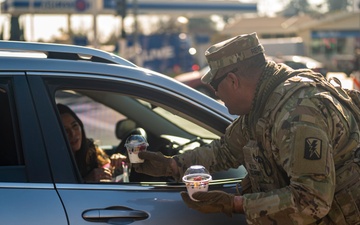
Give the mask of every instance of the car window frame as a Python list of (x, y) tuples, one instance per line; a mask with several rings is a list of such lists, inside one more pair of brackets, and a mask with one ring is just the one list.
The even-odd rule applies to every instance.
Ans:
[[(174, 98), (179, 96), (176, 93), (156, 87), (149, 87), (144, 83), (123, 78), (109, 78), (104, 72), (104, 76), (100, 74), (72, 73), (60, 73), (52, 72), (48, 73), (40, 72), (38, 73), (32, 72), (30, 77), (34, 84), (43, 85), (42, 89), (48, 93), (42, 96), (37, 96), (36, 100), (38, 105), (49, 105), (47, 114), (54, 118), (54, 121), (58, 122), (59, 118), (55, 110), (55, 96), (56, 90), (63, 89), (79, 89), (79, 81), (84, 88), (85, 89), (102, 90), (118, 92), (129, 95), (134, 95), (141, 98), (149, 99), (148, 94), (150, 90), (153, 95), (150, 99), (165, 103), (164, 97), (162, 93), (167, 92)], [(72, 162), (69, 161), (65, 163), (67, 165), (72, 164), (72, 169), (68, 168), (62, 172), (58, 172), (63, 170), (64, 164), (59, 164), (56, 160), (60, 158), (65, 161), (69, 155), (58, 156), (61, 153), (48, 153), (55, 158), (51, 160), (51, 164), (54, 168), (54, 176), (55, 182), (66, 183), (80, 183), (81, 179), (77, 170), (76, 175), (66, 177), (64, 174), (70, 171), (74, 174), (74, 169), (76, 165), (72, 156), (71, 155)], [(68, 152), (70, 148), (58, 123), (56, 131), (61, 137), (62, 146), (67, 146)], [(197, 113), (191, 110), (191, 116), (194, 116), (205, 122), (204, 117), (210, 116), (202, 113), (204, 109), (198, 109)], [(219, 132), (224, 131), (228, 124), (225, 117), (223, 121), (216, 121), (223, 124), (217, 128)], [(182, 108), (182, 110), (187, 110), (192, 109), (189, 101), (182, 96), (182, 107), (187, 105), (188, 108)], [(140, 93), (138, 92), (134, 93), (134, 86), (141, 85), (148, 92)], [(172, 107), (179, 108), (178, 103), (173, 103)], [(81, 77), (87, 77), (86, 81)], [(52, 152), (56, 151), (55, 149), (51, 149)], [(215, 120), (209, 120), (214, 122), (216, 124)], [(39, 90), (39, 86), (35, 89)], [(166, 100), (167, 103), (170, 100)]]
[(20, 164), (24, 165), (13, 166), (10, 170), (14, 170), (18, 173), (24, 173), (24, 176), (20, 176), (15, 182), (24, 183), (21, 185), (28, 186), (25, 183), (52, 183), (51, 175), (41, 130), (36, 112), (33, 103), (25, 73), (21, 72), (0, 72), (0, 78), (3, 88), (5, 87), (9, 94), (8, 96), (12, 120), (13, 130), (15, 140), (16, 150), (20, 156)]

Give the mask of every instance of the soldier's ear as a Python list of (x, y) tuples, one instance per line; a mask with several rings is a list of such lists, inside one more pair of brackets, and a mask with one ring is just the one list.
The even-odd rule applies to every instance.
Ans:
[(239, 77), (235, 74), (231, 72), (228, 74), (227, 80), (228, 78), (230, 83), (231, 82), (232, 87), (234, 88), (238, 88), (240, 86)]

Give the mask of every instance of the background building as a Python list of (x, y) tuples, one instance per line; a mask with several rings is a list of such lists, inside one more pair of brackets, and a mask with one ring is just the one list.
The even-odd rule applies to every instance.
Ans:
[[(222, 33), (228, 37), (237, 35), (243, 33), (257, 32), (258, 36), (266, 43), (266, 39), (271, 39), (275, 38), (279, 41), (289, 42), (290, 38), (299, 37), (305, 49), (299, 53), (313, 58), (324, 63), (331, 71), (339, 71), (348, 73), (351, 70), (355, 47), (360, 46), (360, 12), (357, 10), (352, 12), (344, 11), (334, 12), (315, 18), (308, 15), (302, 15), (294, 16), (289, 18), (280, 16), (274, 17), (264, 17), (240, 18), (225, 27)], [(271, 52), (272, 55), (290, 54), (278, 47), (279, 52)], [(296, 38), (296, 43), (300, 40)]]

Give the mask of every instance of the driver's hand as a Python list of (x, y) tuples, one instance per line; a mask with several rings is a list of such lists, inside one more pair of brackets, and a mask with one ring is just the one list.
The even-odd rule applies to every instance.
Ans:
[(111, 155), (110, 159), (111, 161), (111, 166), (115, 169), (122, 168), (123, 162), (125, 162), (127, 159), (127, 157), (119, 153), (118, 153)]
[(143, 151), (138, 154), (139, 158), (146, 160), (142, 163), (140, 163), (132, 164), (136, 172), (145, 174), (156, 177), (167, 176), (172, 176), (172, 168), (171, 170), (172, 159), (171, 157), (165, 156), (160, 152)]

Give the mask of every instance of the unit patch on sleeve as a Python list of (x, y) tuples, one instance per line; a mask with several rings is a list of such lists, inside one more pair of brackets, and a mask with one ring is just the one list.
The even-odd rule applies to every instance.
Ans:
[(291, 170), (298, 176), (315, 174), (319, 175), (321, 174), (326, 175), (328, 172), (327, 168), (328, 164), (329, 156), (329, 139), (326, 132), (318, 127), (314, 126), (310, 124), (298, 123), (293, 124), (294, 131), (290, 137), (289, 144), (290, 142), (289, 157), (291, 164)]
[(317, 138), (310, 137), (305, 139), (305, 145), (304, 154), (304, 158), (310, 160), (317, 160), (321, 159), (322, 153), (322, 140), (321, 140)]

